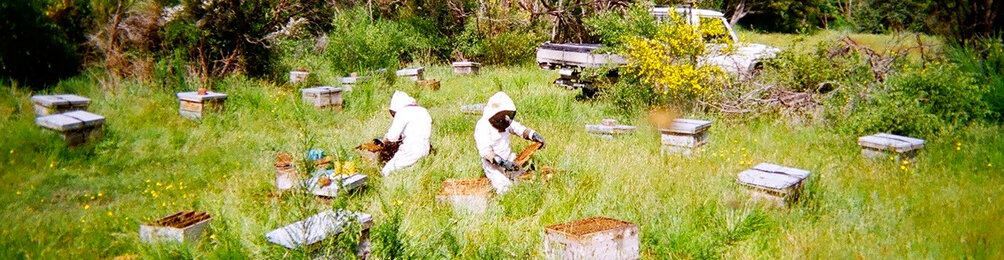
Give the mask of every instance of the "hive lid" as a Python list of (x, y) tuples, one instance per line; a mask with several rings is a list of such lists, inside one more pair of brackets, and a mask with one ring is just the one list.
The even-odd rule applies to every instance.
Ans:
[(881, 150), (892, 150), (900, 153), (907, 152), (924, 147), (925, 141), (921, 139), (914, 138), (884, 133), (877, 134), (861, 137), (857, 140), (860, 146)]
[(62, 131), (74, 130), (87, 126), (91, 126), (103, 124), (104, 120), (104, 117), (84, 111), (74, 111), (68, 113), (44, 116), (42, 117), (36, 118), (36, 124), (51, 129)]
[(342, 92), (342, 88), (338, 87), (326, 86), (318, 86), (320, 87), (306, 88), (302, 89), (301, 92), (305, 94), (326, 94), (333, 93)]
[(271, 231), (266, 234), (266, 240), (272, 243), (280, 245), (290, 249), (294, 249), (298, 247), (310, 245), (321, 241), (330, 236), (339, 234), (343, 231), (343, 227), (349, 220), (354, 219), (365, 229), (372, 226), (372, 216), (364, 213), (358, 213), (345, 210), (339, 210), (336, 212), (332, 210), (326, 210), (308, 218), (288, 225)]
[(40, 95), (32, 96), (31, 99), (32, 102), (47, 107), (55, 105), (84, 105), (89, 104), (91, 100), (87, 98), (81, 96), (70, 94), (58, 94), (56, 95)]
[(183, 92), (177, 93), (177, 97), (181, 100), (201, 102), (208, 100), (224, 100), (228, 97), (226, 94), (214, 92), (207, 92), (206, 95), (200, 95), (196, 92)]
[(454, 67), (465, 67), (476, 66), (480, 66), (481, 64), (477, 62), (463, 61), (455, 61), (457, 62), (453, 62), (452, 65)]
[(707, 129), (711, 127), (711, 121), (700, 120), (692, 119), (674, 119), (672, 124), (670, 128), (666, 129), (661, 129), (662, 132), (667, 133), (690, 134), (694, 134), (705, 131)]
[(780, 192), (785, 192), (784, 190), (800, 183), (810, 175), (809, 171), (766, 163), (760, 163), (752, 168), (744, 171), (738, 174), (738, 182), (745, 185), (768, 189)]
[(396, 71), (396, 75), (399, 76), (405, 76), (416, 75), (424, 71), (424, 67), (414, 67), (412, 68), (407, 68)]

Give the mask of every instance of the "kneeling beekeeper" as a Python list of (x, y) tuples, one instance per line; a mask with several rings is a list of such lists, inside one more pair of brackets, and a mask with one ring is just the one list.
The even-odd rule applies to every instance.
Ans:
[(400, 91), (395, 91), (390, 102), (389, 111), (393, 118), (393, 120), (385, 136), (381, 139), (377, 139), (378, 143), (383, 143), (400, 142), (399, 148), (393, 156), (384, 166), (381, 171), (383, 176), (387, 176), (392, 172), (409, 166), (415, 163), (430, 152), (430, 141), (432, 122), (431, 116), (427, 110), (417, 104), (415, 99)]
[(507, 176), (506, 172), (518, 171), (520, 166), (515, 163), (516, 154), (511, 151), (510, 144), (510, 134), (517, 135), (525, 139), (543, 144), (540, 149), (543, 149), (544, 139), (539, 133), (526, 127), (514, 120), (516, 108), (511, 98), (503, 92), (499, 92), (490, 97), (484, 109), (482, 116), (475, 126), (474, 135), (476, 146), (481, 157), (482, 165), (485, 175), (490, 181), (497, 194), (504, 194), (514, 182)]

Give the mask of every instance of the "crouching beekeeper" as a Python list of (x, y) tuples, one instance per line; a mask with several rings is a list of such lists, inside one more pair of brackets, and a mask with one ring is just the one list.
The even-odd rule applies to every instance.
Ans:
[(481, 157), (482, 166), (485, 174), (490, 181), (497, 194), (504, 194), (514, 182), (505, 173), (520, 170), (514, 161), (517, 155), (510, 150), (510, 134), (516, 135), (528, 140), (541, 143), (543, 149), (544, 139), (539, 133), (526, 127), (514, 120), (516, 109), (514, 103), (508, 95), (501, 91), (490, 97), (484, 109), (482, 116), (475, 126), (474, 135), (476, 146)]
[(384, 166), (381, 171), (382, 175), (386, 177), (392, 172), (412, 165), (430, 152), (430, 141), (432, 122), (431, 116), (427, 110), (417, 104), (415, 99), (400, 91), (395, 91), (390, 102), (389, 111), (393, 118), (393, 120), (385, 136), (380, 141), (385, 143), (396, 142), (400, 142), (399, 148), (393, 156)]

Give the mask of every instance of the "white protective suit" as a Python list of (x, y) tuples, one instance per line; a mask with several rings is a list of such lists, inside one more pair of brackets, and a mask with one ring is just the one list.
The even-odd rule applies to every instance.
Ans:
[(432, 122), (431, 117), (427, 110), (417, 104), (415, 99), (400, 91), (396, 91), (391, 99), (389, 109), (395, 112), (392, 123), (384, 137), (385, 140), (391, 142), (401, 142), (398, 150), (390, 160), (384, 166), (381, 171), (383, 176), (388, 176), (389, 173), (409, 166), (415, 163), (423, 157), (429, 154), (430, 148), (430, 141)]
[(476, 124), (474, 131), (474, 137), (477, 149), (481, 159), (483, 170), (487, 178), (489, 178), (497, 194), (504, 194), (513, 183), (510, 179), (506, 177), (504, 168), (493, 163), (492, 159), (497, 155), (507, 160), (512, 161), (516, 159), (516, 154), (511, 151), (510, 142), (510, 134), (517, 135), (529, 141), (535, 132), (513, 119), (508, 128), (501, 132), (497, 129), (489, 122), (489, 118), (502, 111), (517, 111), (514, 103), (509, 96), (502, 92), (498, 92), (490, 98), (485, 106), (482, 116)]

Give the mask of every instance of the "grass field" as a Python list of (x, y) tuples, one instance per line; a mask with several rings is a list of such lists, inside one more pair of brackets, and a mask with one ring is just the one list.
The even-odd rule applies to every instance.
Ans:
[[(916, 163), (861, 159), (855, 137), (841, 134), (820, 125), (798, 125), (770, 116), (746, 120), (718, 118), (714, 115), (687, 115), (712, 120), (711, 143), (693, 157), (661, 156), (658, 131), (645, 124), (644, 115), (619, 116), (606, 101), (576, 101), (576, 93), (549, 84), (558, 74), (533, 67), (487, 67), (477, 76), (457, 77), (447, 65), (427, 66), (426, 77), (443, 80), (440, 92), (423, 91), (409, 82), (366, 84), (347, 94), (344, 112), (317, 110), (303, 105), (295, 87), (232, 76), (215, 90), (229, 94), (224, 113), (195, 121), (179, 118), (175, 92), (132, 81), (110, 91), (84, 75), (67, 81), (45, 92), (80, 94), (94, 99), (89, 110), (107, 117), (104, 139), (69, 149), (55, 134), (35, 126), (28, 91), (5, 85), (0, 98), (0, 204), (4, 221), (0, 222), (0, 258), (103, 258), (130, 254), (148, 258), (266, 258), (303, 257), (304, 252), (290, 251), (265, 241), (264, 233), (326, 208), (339, 207), (374, 214), (374, 249), (384, 253), (395, 247), (401, 255), (413, 258), (541, 258), (544, 226), (592, 216), (608, 216), (640, 225), (642, 258), (838, 258), (959, 258), (998, 259), (1004, 257), (1004, 231), (1000, 223), (1004, 210), (1004, 139), (999, 126), (973, 126), (930, 140)], [(519, 109), (518, 120), (544, 134), (549, 147), (535, 155), (535, 163), (560, 169), (552, 181), (523, 183), (504, 196), (494, 197), (485, 215), (459, 215), (433, 200), (441, 182), (448, 178), (474, 178), (482, 175), (472, 136), (476, 116), (460, 114), (462, 104), (481, 103), (498, 90), (512, 95)], [(435, 121), (432, 141), (436, 152), (408, 169), (382, 179), (376, 166), (364, 164), (351, 147), (383, 134), (391, 119), (385, 108), (394, 89), (405, 90), (430, 110)], [(354, 164), (372, 179), (366, 188), (329, 204), (297, 193), (272, 199), (275, 154), (284, 150), (301, 159), (308, 148), (320, 149)], [(745, 190), (735, 182), (735, 174), (759, 162), (771, 162), (812, 171), (804, 199), (787, 210), (748, 203)], [(185, 245), (147, 245), (138, 240), (138, 224), (188, 208), (210, 212), (215, 217), (201, 242)], [(583, 132), (583, 125), (611, 117), (640, 127), (637, 133), (607, 141)], [(331, 82), (334, 76), (323, 73), (324, 62), (314, 60), (322, 82)], [(529, 143), (521, 140), (513, 143), (516, 151)]]

